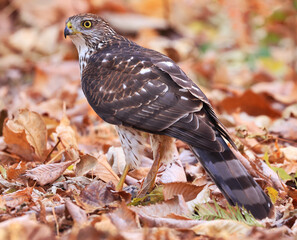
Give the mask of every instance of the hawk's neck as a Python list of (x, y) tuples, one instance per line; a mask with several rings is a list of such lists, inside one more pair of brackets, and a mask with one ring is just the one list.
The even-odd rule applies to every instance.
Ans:
[(87, 61), (90, 57), (96, 50), (94, 47), (91, 47), (87, 45), (83, 37), (79, 35), (74, 35), (71, 39), (76, 47), (78, 52), (79, 58), (80, 70), (81, 76), (84, 69), (86, 67)]

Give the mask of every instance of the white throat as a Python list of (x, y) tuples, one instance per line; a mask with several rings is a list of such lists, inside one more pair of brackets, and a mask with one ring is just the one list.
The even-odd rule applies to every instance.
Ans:
[(77, 49), (79, 56), (80, 72), (82, 77), (82, 73), (85, 67), (86, 67), (87, 61), (92, 53), (94, 52), (94, 50), (89, 48), (86, 44), (84, 38), (79, 34), (75, 35), (71, 35), (70, 37)]

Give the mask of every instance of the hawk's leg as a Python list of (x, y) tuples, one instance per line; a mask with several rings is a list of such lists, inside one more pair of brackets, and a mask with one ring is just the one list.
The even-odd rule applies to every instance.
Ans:
[(145, 147), (146, 139), (141, 132), (132, 128), (121, 126), (116, 126), (116, 127), (125, 156), (126, 161), (126, 165), (116, 189), (118, 191), (122, 190), (125, 180), (127, 174), (130, 169), (136, 168), (140, 165), (141, 161), (141, 159), (144, 155), (144, 151)]
[(138, 197), (142, 197), (147, 193), (152, 191), (154, 187), (156, 178), (159, 168), (161, 164), (167, 165), (171, 163), (174, 159), (174, 155), (176, 152), (175, 139), (172, 138), (164, 135), (153, 135), (152, 133), (151, 138), (151, 146), (152, 148), (154, 161), (152, 166), (148, 174), (144, 180), (142, 186), (142, 187), (138, 194)]
[(116, 191), (121, 191), (123, 187), (126, 177), (130, 168), (130, 166), (127, 162), (124, 169), (124, 170), (120, 178), (119, 182), (116, 187)]

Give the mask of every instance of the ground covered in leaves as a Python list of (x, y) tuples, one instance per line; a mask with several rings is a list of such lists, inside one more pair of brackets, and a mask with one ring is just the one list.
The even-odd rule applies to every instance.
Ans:
[[(96, 0), (82, 1), (36, 0), (14, 1), (3, 0), (0, 5), (0, 168), (0, 239), (261, 239), (293, 239), (297, 231), (297, 192), (296, 188), (297, 152), (297, 19), (297, 0), (246, 1), (236, 0), (209, 1), (161, 0), (126, 1)], [(140, 168), (129, 172), (126, 182), (125, 191), (117, 192), (115, 188), (125, 164), (125, 159), (113, 126), (103, 122), (88, 105), (81, 91), (79, 69), (76, 50), (70, 41), (63, 39), (64, 22), (69, 16), (83, 12), (98, 13), (110, 22), (116, 30), (143, 46), (160, 51), (174, 59), (183, 69), (206, 93), (220, 118), (234, 139), (242, 155), (238, 154), (239, 159), (271, 198), (275, 206), (271, 218), (258, 221), (248, 214), (230, 206), (193, 156), (186, 145), (179, 141), (176, 142), (180, 164), (158, 176), (156, 189), (146, 197), (132, 199), (135, 188), (141, 184), (152, 163), (152, 153), (148, 140), (146, 152)]]

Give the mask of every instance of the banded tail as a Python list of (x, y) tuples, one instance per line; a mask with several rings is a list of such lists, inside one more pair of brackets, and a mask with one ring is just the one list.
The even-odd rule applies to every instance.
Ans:
[(211, 152), (195, 147), (191, 147), (194, 154), (199, 158), (201, 163), (231, 205), (237, 205), (240, 207), (244, 206), (245, 209), (251, 212), (254, 217), (258, 219), (263, 219), (269, 215), (272, 204), (269, 198), (262, 189), (250, 175), (241, 163), (236, 157), (221, 137), (217, 137), (217, 139), (225, 149), (223, 152)]

